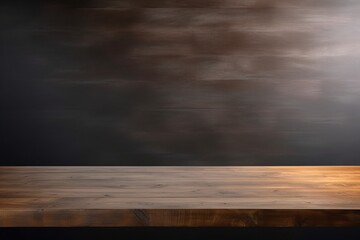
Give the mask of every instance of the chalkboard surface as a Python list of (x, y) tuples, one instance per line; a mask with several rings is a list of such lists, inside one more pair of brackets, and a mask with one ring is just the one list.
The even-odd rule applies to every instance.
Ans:
[(1, 111), (0, 125), (1, 135), (0, 165), (347, 165), (360, 163), (360, 14), (360, 2), (355, 0), (319, 0), (315, 1), (279, 0), (180, 0), (109, 0), (67, 1), (53, 0), (22, 3), (18, 1), (2, 1), (0, 9), (1, 53), (0, 103)]

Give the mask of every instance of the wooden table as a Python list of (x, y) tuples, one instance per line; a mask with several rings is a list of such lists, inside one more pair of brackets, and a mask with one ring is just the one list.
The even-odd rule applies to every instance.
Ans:
[(304, 226), (360, 226), (360, 167), (349, 166), (333, 167), (292, 167), (0, 167), (0, 227), (18, 227), (23, 226), (34, 227), (47, 226), (66, 227), (89, 226), (93, 227), (114, 226), (228, 226), (245, 227), (262, 226), (281, 227)]

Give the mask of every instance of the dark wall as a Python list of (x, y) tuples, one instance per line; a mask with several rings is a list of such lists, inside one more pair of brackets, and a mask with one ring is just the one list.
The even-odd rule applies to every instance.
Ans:
[(1, 1), (0, 15), (1, 39), (0, 137), (1, 141), (0, 165), (272, 165), (285, 165), (360, 164), (360, 78), (360, 1), (354, 0), (262, 0), (110, 0), (54, 1)]

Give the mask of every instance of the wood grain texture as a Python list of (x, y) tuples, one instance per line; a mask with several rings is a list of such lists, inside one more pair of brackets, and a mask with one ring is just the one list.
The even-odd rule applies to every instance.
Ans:
[(282, 227), (297, 226), (360, 226), (360, 167), (349, 166), (345, 167), (322, 167), (0, 167), (0, 226), (5, 227), (27, 226), (31, 227), (50, 226), (64, 227), (83, 226), (235, 226), (241, 227), (264, 226)]
[(0, 104), (2, 116), (0, 120), (1, 142), (0, 165), (249, 165), (359, 165), (360, 119), (360, 31), (360, 2), (356, 0), (102, 0), (44, 0), (36, 3), (22, 4), (2, 1), (0, 9), (2, 41), (1, 45), (5, 58), (1, 66)]

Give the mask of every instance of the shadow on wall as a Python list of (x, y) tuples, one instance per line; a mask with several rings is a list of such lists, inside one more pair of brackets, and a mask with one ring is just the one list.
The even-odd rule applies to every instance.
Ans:
[(360, 126), (360, 84), (359, 79), (360, 33), (358, 28), (360, 5), (357, 1), (310, 1), (280, 0), (262, 1), (204, 0), (139, 1), (94, 0), (90, 1), (40, 1), (36, 4), (20, 5), (9, 2), (2, 5), (0, 16), (5, 24), (1, 24), (3, 58), (0, 71), (5, 75), (1, 79), (1, 165), (265, 165), (302, 165), (359, 164)]

